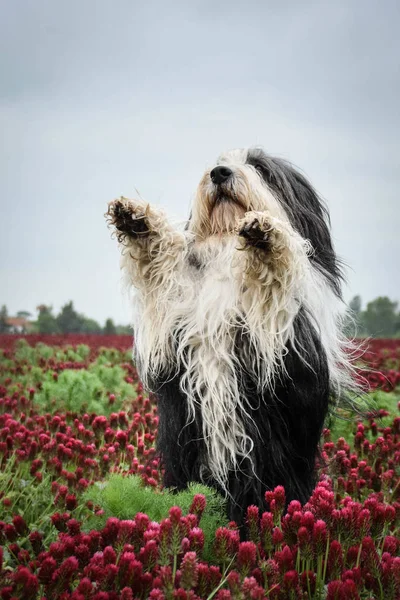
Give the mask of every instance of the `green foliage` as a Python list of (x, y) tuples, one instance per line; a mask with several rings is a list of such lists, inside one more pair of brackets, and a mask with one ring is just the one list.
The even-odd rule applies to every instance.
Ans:
[(94, 334), (98, 334), (102, 333), (102, 329), (100, 325), (96, 320), (89, 318), (87, 318), (83, 315), (81, 315), (82, 322), (80, 331), (81, 333)]
[(22, 310), (21, 310), (17, 312), (17, 317), (28, 319), (33, 315), (28, 311)]
[(35, 366), (43, 359), (47, 361), (52, 358), (56, 359), (58, 361), (64, 361), (83, 362), (90, 356), (90, 347), (84, 344), (80, 344), (75, 351), (72, 346), (65, 346), (61, 348), (54, 346), (49, 346), (39, 341), (35, 346), (31, 346), (23, 337), (15, 341), (15, 359), (19, 362), (25, 362)]
[(398, 393), (394, 392), (390, 393), (379, 390), (370, 393), (369, 397), (374, 410), (379, 410), (381, 409), (389, 411), (389, 416), (382, 419), (383, 426), (385, 426), (393, 421), (393, 417), (397, 416), (398, 412), (397, 406), (399, 401), (399, 397)]
[(44, 342), (38, 342), (35, 347), (34, 349), (36, 353), (36, 356), (40, 359), (48, 360), (53, 357), (54, 357), (55, 353), (55, 348), (52, 347), (43, 343)]
[(108, 318), (105, 323), (104, 332), (104, 334), (109, 335), (115, 335), (116, 333), (116, 328), (114, 323), (112, 319), (110, 318)]
[(19, 362), (23, 362), (25, 361), (32, 364), (37, 364), (35, 359), (36, 353), (35, 348), (30, 346), (26, 340), (22, 338), (16, 340), (14, 348), (15, 354), (15, 360)]
[(81, 344), (75, 349), (71, 346), (65, 346), (62, 348), (57, 348), (54, 355), (57, 361), (61, 361), (84, 362), (90, 353), (90, 349), (86, 344)]
[(73, 305), (73, 300), (63, 306), (59, 314), (56, 319), (59, 328), (62, 333), (77, 333), (82, 331), (83, 321), (83, 317), (76, 312)]
[[(365, 396), (360, 402), (358, 408), (360, 412), (366, 414), (373, 411), (385, 410), (389, 412), (389, 416), (377, 419), (378, 426), (389, 426), (398, 412), (397, 406), (399, 399), (399, 395), (395, 393), (389, 393), (377, 390)], [(341, 436), (347, 440), (352, 439), (357, 427), (357, 423), (362, 419), (356, 417), (355, 413), (348, 410), (339, 410), (336, 415), (332, 416), (328, 424), (331, 434), (332, 441), (336, 442)]]
[[(0, 488), (11, 503), (11, 507), (6, 506), (0, 501), (0, 520), (9, 522), (14, 514), (22, 516), (30, 530), (38, 530), (42, 532), (46, 544), (56, 540), (58, 533), (52, 524), (50, 517), (55, 512), (53, 495), (51, 489), (51, 482), (52, 478), (50, 474), (45, 475), (40, 483), (29, 471), (29, 463), (17, 462), (15, 454), (7, 462), (4, 470), (0, 472)], [(26, 544), (20, 542), (21, 547)], [(78, 516), (81, 511), (76, 511)]]
[(378, 337), (390, 337), (396, 333), (395, 328), (396, 330), (398, 315), (396, 314), (397, 302), (392, 301), (387, 297), (379, 297), (367, 304), (367, 307), (362, 316), (363, 323), (368, 333), (373, 336)]
[(39, 313), (37, 321), (37, 325), (39, 333), (46, 334), (59, 333), (60, 331), (58, 324), (56, 319), (52, 313), (52, 307), (44, 305), (40, 305), (38, 308)]
[(102, 364), (126, 362), (132, 362), (132, 350), (130, 349), (123, 351), (118, 350), (114, 348), (101, 347), (98, 352), (97, 363)]
[(76, 353), (80, 356), (82, 360), (85, 360), (89, 358), (90, 354), (90, 348), (88, 345), (84, 344), (79, 344), (76, 349)]
[[(107, 319), (104, 328), (94, 319), (77, 312), (74, 307), (73, 301), (69, 301), (61, 309), (58, 315), (55, 317), (52, 312), (52, 308), (43, 304), (38, 307), (39, 314), (37, 322), (31, 322), (31, 326), (30, 331), (34, 331), (38, 333), (65, 333), (106, 334), (110, 335), (121, 334), (132, 334), (132, 329), (128, 326), (120, 325), (116, 326), (111, 318)], [(31, 315), (26, 311), (21, 311), (17, 314), (27, 317)], [(5, 315), (7, 318), (7, 310), (5, 305), (2, 310), (5, 310)], [(1, 311), (0, 314), (0, 333), (2, 333), (1, 328)]]
[(212, 560), (212, 545), (216, 528), (227, 524), (226, 509), (224, 498), (214, 490), (203, 485), (191, 483), (186, 490), (175, 492), (168, 490), (160, 491), (148, 486), (144, 486), (140, 477), (135, 475), (125, 476), (118, 474), (111, 474), (106, 482), (97, 483), (86, 490), (84, 498), (86, 502), (91, 500), (94, 504), (100, 506), (105, 512), (101, 517), (92, 516), (86, 524), (87, 529), (98, 529), (104, 526), (106, 519), (113, 516), (122, 519), (133, 519), (138, 512), (145, 512), (151, 520), (159, 522), (168, 516), (169, 509), (174, 506), (179, 506), (184, 514), (188, 513), (195, 494), (202, 494), (206, 497), (207, 505), (201, 520), (200, 524), (205, 536), (204, 559)]
[[(134, 387), (124, 381), (124, 370), (119, 366), (106, 366), (95, 363), (86, 370), (65, 370), (60, 373), (57, 380), (53, 379), (53, 374), (48, 372), (44, 375), (42, 387), (35, 395), (35, 402), (45, 412), (52, 411), (56, 407), (61, 407), (65, 411), (94, 413), (104, 415), (108, 415), (122, 408), (124, 401), (135, 396)], [(115, 393), (116, 398), (113, 404), (109, 403), (109, 392)]]
[(35, 347), (30, 346), (28, 342), (22, 338), (15, 341), (15, 360), (28, 363), (32, 365), (37, 365), (41, 358), (47, 360), (55, 356), (56, 352), (56, 348), (47, 345), (41, 342), (38, 342)]
[(131, 326), (127, 325), (116, 325), (116, 334), (119, 335), (132, 335), (133, 331)]
[(37, 320), (35, 321), (30, 321), (29, 324), (29, 334), (38, 334), (40, 333), (39, 329), (39, 325)]
[(7, 322), (8, 317), (8, 313), (6, 305), (3, 305), (0, 310), (0, 334), (6, 333), (8, 332), (10, 328)]
[(396, 311), (398, 303), (389, 299), (388, 297), (379, 297), (368, 303), (366, 309), (362, 311), (362, 302), (360, 296), (355, 296), (349, 303), (350, 312), (347, 318), (345, 326), (345, 333), (350, 337), (363, 337), (367, 336), (378, 337), (395, 337), (400, 335), (400, 313)]

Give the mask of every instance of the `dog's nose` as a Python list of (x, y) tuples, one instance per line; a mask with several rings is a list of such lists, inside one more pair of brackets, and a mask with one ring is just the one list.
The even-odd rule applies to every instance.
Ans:
[(223, 166), (218, 166), (213, 169), (210, 173), (210, 177), (213, 183), (216, 184), (221, 184), (228, 180), (231, 176), (233, 173), (233, 171), (227, 167)]

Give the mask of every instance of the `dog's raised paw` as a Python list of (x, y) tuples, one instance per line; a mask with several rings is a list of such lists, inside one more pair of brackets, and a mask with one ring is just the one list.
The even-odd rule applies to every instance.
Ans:
[(269, 236), (272, 228), (265, 213), (258, 213), (253, 211), (246, 214), (244, 218), (239, 221), (237, 229), (237, 234), (245, 240), (248, 245), (263, 249), (267, 249), (269, 244)]
[(144, 236), (149, 233), (149, 229), (146, 214), (146, 208), (145, 206), (123, 198), (112, 201), (109, 204), (107, 214), (107, 219), (111, 225), (115, 226), (118, 233), (118, 238), (120, 242), (125, 236), (134, 237)]

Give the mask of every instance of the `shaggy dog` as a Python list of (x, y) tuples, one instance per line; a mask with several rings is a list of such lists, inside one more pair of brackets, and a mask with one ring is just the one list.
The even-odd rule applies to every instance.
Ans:
[(247, 506), (253, 504), (265, 508), (264, 492), (282, 483), (286, 491), (286, 500), (307, 501), (315, 483), (315, 463), (322, 429), (330, 404), (352, 388), (352, 376), (341, 331), (341, 270), (331, 242), (328, 211), (309, 182), (288, 162), (269, 156), (259, 149), (229, 151), (220, 156), (215, 166), (202, 176), (185, 231), (170, 226), (163, 212), (142, 201), (121, 198), (110, 203), (106, 217), (115, 229), (122, 251), (121, 265), (128, 285), (135, 289), (134, 354), (139, 374), (146, 387), (157, 395), (159, 420), (158, 448), (165, 471), (164, 484), (182, 490), (191, 480), (206, 483), (227, 494), (230, 518), (242, 524)]

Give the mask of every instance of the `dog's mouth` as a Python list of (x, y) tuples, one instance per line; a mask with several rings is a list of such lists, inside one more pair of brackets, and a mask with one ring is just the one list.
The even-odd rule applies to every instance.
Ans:
[(213, 234), (218, 234), (233, 233), (238, 222), (245, 214), (247, 210), (246, 205), (234, 193), (231, 189), (226, 189), (225, 186), (216, 186), (210, 199), (209, 215), (211, 232)]
[(234, 204), (243, 209), (246, 210), (246, 206), (232, 191), (227, 189), (223, 186), (219, 185), (220, 186), (216, 186), (215, 191), (212, 198), (212, 211), (218, 206), (225, 204)]

